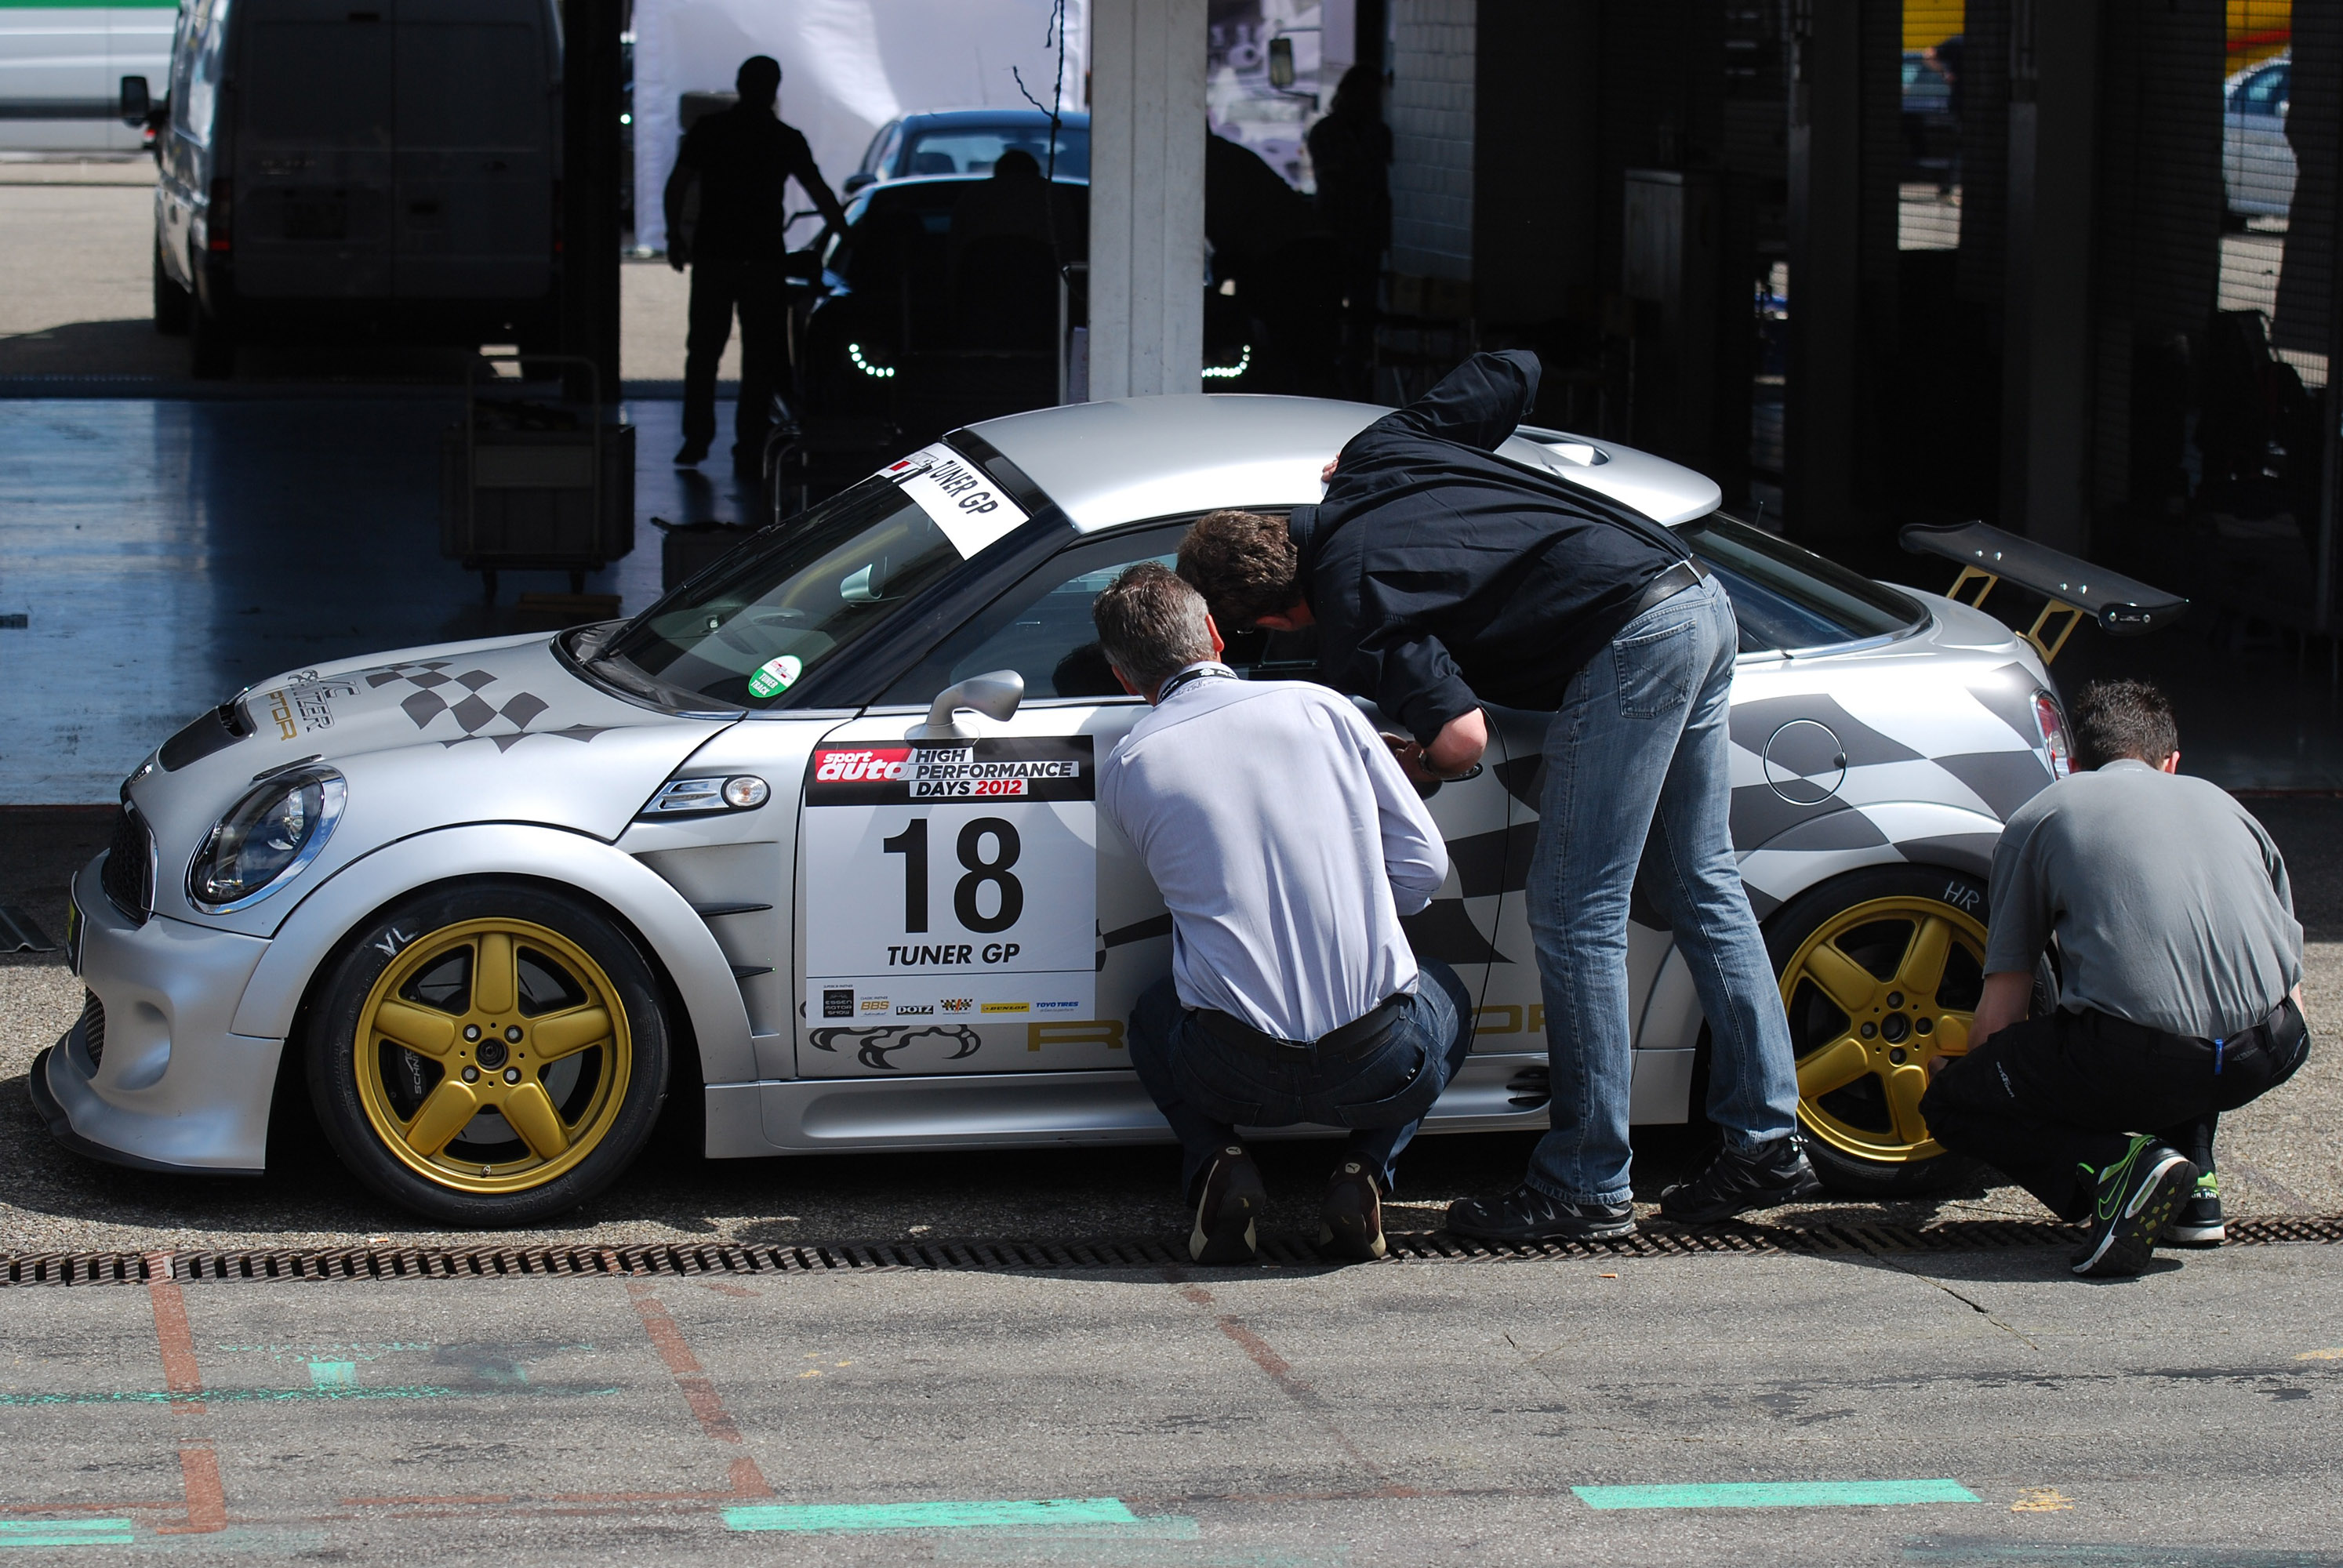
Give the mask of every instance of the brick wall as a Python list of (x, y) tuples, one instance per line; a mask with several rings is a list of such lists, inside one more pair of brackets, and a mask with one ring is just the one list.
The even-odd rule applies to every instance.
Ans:
[(1462, 279), (1472, 276), (1476, 0), (1394, 0), (1393, 80), (1386, 112), (1394, 134), (1393, 268), (1399, 273)]

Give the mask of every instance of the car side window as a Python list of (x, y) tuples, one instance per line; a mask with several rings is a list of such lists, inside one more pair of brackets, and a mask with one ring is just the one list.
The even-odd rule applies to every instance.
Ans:
[[(1143, 559), (1173, 566), (1185, 522), (1130, 531), (1065, 550), (951, 635), (890, 689), (881, 700), (890, 704), (926, 704), (947, 686), (978, 673), (1015, 668), (1025, 679), (1026, 699), (1107, 699), (1126, 697), (1098, 646), (1091, 612), (1093, 600), (1123, 569)], [(1315, 671), (1316, 628), (1292, 633), (1269, 633), (1252, 628), (1230, 637), (1224, 658), (1242, 675), (1269, 678), (1309, 678)]]

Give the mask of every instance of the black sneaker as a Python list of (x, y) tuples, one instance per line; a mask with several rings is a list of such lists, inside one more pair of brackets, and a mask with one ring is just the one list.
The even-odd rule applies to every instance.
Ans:
[(1448, 1209), (1445, 1222), (1449, 1232), (1468, 1238), (1494, 1241), (1612, 1239), (1631, 1236), (1636, 1229), (1632, 1204), (1576, 1203), (1555, 1199), (1524, 1183), (1504, 1193), (1489, 1198), (1459, 1200)]
[(688, 440), (677, 453), (672, 465), (680, 467), (696, 467), (708, 457), (710, 444), (704, 440)]
[(2072, 1271), (2082, 1277), (2110, 1277), (2139, 1274), (2150, 1259), (2156, 1240), (2192, 1192), (2197, 1171), (2186, 1157), (2149, 1135), (2134, 1136), (2125, 1156), (2098, 1171), (2086, 1246), (2071, 1260)]
[(1699, 1176), (1663, 1190), (1659, 1217), (1682, 1224), (1711, 1224), (1749, 1211), (1768, 1208), (1815, 1196), (1823, 1190), (1796, 1133), (1761, 1144), (1755, 1151), (1744, 1151), (1726, 1146)]
[(1242, 1145), (1231, 1144), (1222, 1149), (1205, 1178), (1190, 1242), (1192, 1260), (1203, 1265), (1239, 1264), (1257, 1261), (1257, 1221), (1266, 1203), (1265, 1188), (1254, 1162)]
[(1317, 1243), (1322, 1251), (1359, 1261), (1374, 1261), (1386, 1256), (1387, 1245), (1381, 1219), (1379, 1187), (1375, 1178), (1359, 1160), (1348, 1160), (1336, 1169), (1330, 1180), (1322, 1208), (1322, 1231)]
[(2158, 1244), (2204, 1248), (2219, 1246), (2226, 1239), (2226, 1230), (2219, 1195), (2217, 1174), (2207, 1170), (2197, 1176), (2192, 1191), (2166, 1227)]

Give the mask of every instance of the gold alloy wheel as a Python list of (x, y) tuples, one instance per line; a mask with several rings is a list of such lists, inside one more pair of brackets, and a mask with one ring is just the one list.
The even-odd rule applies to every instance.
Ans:
[(1868, 900), (1834, 915), (1803, 942), (1781, 973), (1782, 996), (1791, 1021), (1800, 1098), (1799, 1117), (1811, 1133), (1839, 1152), (1880, 1164), (1914, 1164), (1945, 1152), (1929, 1135), (1918, 1108), (1934, 1059), (1964, 1054), (1982, 985), (1986, 928), (1971, 915), (1924, 895)]
[(358, 1095), (374, 1131), (396, 1160), (436, 1183), (467, 1193), (490, 1195), (534, 1190), (576, 1166), (602, 1141), (619, 1114), (634, 1057), (624, 1008), (610, 977), (578, 943), (546, 927), (515, 919), (464, 920), (432, 932), (403, 948), (367, 993), (354, 1038)]

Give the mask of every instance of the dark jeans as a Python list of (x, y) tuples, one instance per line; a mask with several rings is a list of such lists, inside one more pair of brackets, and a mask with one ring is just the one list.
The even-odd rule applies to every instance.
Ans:
[(2121, 1158), (2132, 1133), (2151, 1132), (2192, 1159), (2209, 1154), (2215, 1116), (2245, 1104), (2289, 1079), (2307, 1057), (2308, 1035), (2299, 1012), (2288, 1002), (2273, 1045), (2231, 1041), (2224, 1048), (2146, 1028), (2096, 1011), (2062, 1011), (2009, 1026), (1940, 1070), (1919, 1105), (1931, 1133), (1947, 1150), (1991, 1163), (2070, 1221), (2088, 1215), (2094, 1181), (2080, 1175), (2079, 1166), (2101, 1167)]
[(718, 372), (737, 308), (741, 334), (741, 367), (735, 426), (738, 455), (744, 460), (759, 461), (770, 420), (770, 403), (784, 351), (786, 279), (782, 262), (707, 258), (691, 261), (683, 424), (686, 441), (711, 445), (717, 434), (715, 395)]
[(1380, 1046), (1359, 1057), (1336, 1062), (1320, 1061), (1315, 1051), (1295, 1051), (1290, 1060), (1274, 1060), (1230, 1046), (1206, 1029), (1180, 1002), (1172, 979), (1164, 978), (1141, 995), (1131, 1019), (1129, 1048), (1132, 1066), (1183, 1146), (1183, 1190), (1192, 1197), (1219, 1149), (1235, 1139), (1235, 1126), (1271, 1128), (1307, 1122), (1351, 1128), (1345, 1156), (1367, 1162), (1388, 1194), (1393, 1189), (1393, 1162), (1470, 1050), (1471, 999), (1453, 971), (1437, 960), (1419, 960), (1422, 981)]

